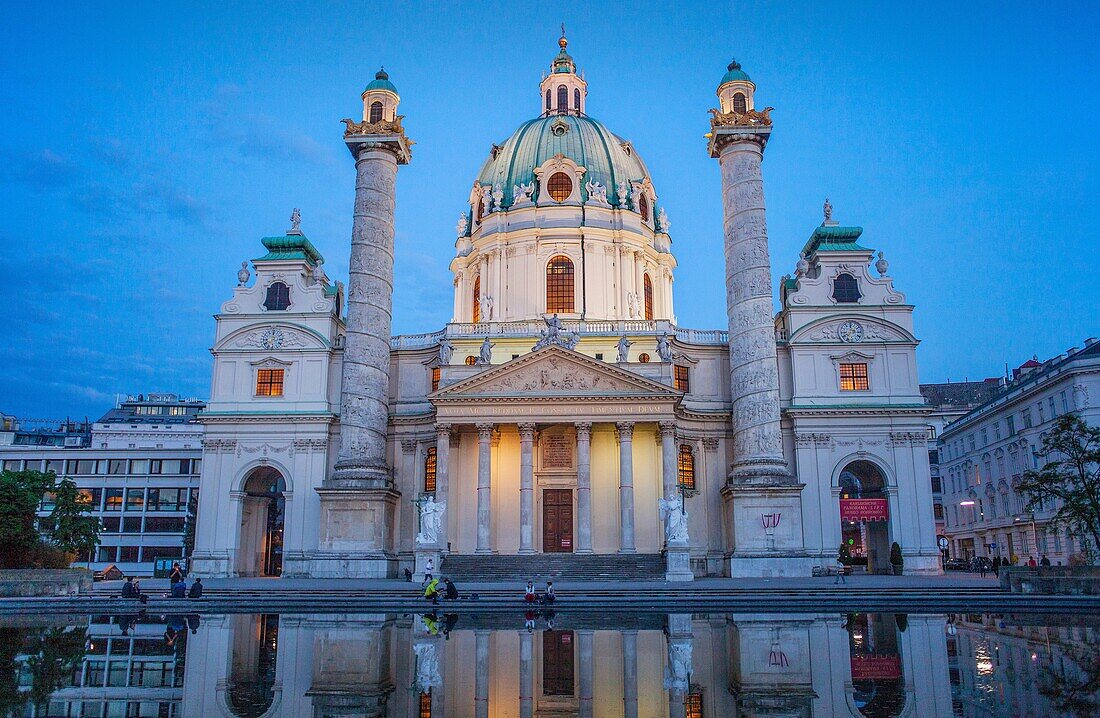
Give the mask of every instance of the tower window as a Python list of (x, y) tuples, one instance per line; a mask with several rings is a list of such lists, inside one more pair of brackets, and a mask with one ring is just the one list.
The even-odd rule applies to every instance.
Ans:
[(579, 114), (581, 102), (581, 96), (580, 89), (576, 88), (574, 91), (574, 108)]
[(436, 391), (438, 390), (441, 377), (441, 367), (434, 367), (431, 371), (431, 391)]
[(436, 447), (431, 447), (427, 449), (425, 458), (424, 475), (424, 491), (428, 493), (435, 493), (437, 489), (436, 477), (437, 459), (437, 451)]
[(284, 311), (290, 306), (289, 287), (284, 282), (275, 282), (268, 286), (264, 306), (268, 311)]
[(678, 462), (678, 478), (679, 484), (687, 490), (691, 491), (695, 490), (695, 472), (694, 457), (692, 449), (689, 444), (682, 444), (679, 449)]
[(643, 279), (644, 309), (644, 315), (646, 320), (652, 321), (654, 317), (653, 304), (653, 289), (651, 280), (648, 274), (644, 274)]
[(840, 391), (865, 391), (869, 389), (868, 365), (865, 363), (841, 363), (839, 366), (840, 380)]
[(861, 297), (857, 281), (851, 274), (841, 273), (835, 277), (833, 284), (833, 293), (832, 298), (838, 303), (858, 303)]
[(747, 111), (747, 101), (745, 95), (739, 92), (734, 94), (733, 99), (733, 111), (742, 114)]
[(472, 320), (475, 324), (481, 321), (480, 312), (480, 299), (481, 289), (480, 276), (475, 278), (472, 294), (472, 303), (473, 307), (472, 316)]
[(375, 123), (380, 122), (382, 119), (383, 107), (381, 102), (376, 101), (371, 104), (369, 114), (369, 123)]
[(547, 187), (550, 195), (553, 200), (557, 202), (561, 202), (567, 199), (572, 193), (572, 181), (568, 175), (562, 172), (557, 172), (550, 177)]
[(566, 113), (568, 110), (568, 88), (564, 85), (559, 85), (557, 89), (557, 109), (559, 113)]
[(641, 194), (639, 200), (638, 209), (643, 221), (649, 221), (649, 201), (645, 194)]
[(552, 97), (551, 90), (547, 88), (545, 95), (545, 109), (548, 113), (552, 108)]
[(260, 369), (257, 371), (256, 390), (256, 395), (274, 397), (283, 395), (284, 379), (284, 369)]
[(674, 365), (674, 388), (678, 391), (686, 393), (690, 392), (689, 370), (687, 366), (679, 365)]
[(557, 256), (549, 261), (546, 271), (546, 312), (551, 313), (570, 313), (574, 311), (574, 263), (565, 256)]

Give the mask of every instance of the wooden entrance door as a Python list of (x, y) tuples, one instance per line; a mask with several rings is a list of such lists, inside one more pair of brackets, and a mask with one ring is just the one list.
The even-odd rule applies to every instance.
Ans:
[(549, 630), (542, 633), (543, 646), (543, 696), (573, 696), (575, 691), (574, 684), (574, 635), (572, 631), (553, 631)]
[(544, 489), (543, 494), (543, 551), (548, 553), (567, 552), (573, 552), (573, 501), (571, 489)]

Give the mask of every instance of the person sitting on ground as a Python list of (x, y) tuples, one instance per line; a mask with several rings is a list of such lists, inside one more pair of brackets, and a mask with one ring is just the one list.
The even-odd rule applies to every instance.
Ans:
[(554, 587), (552, 581), (547, 581), (547, 586), (543, 598), (543, 603), (553, 603), (556, 599), (556, 595)]
[(1052, 564), (1046, 554), (1042, 554), (1042, 556), (1039, 562), (1039, 566), (1049, 566)]
[(202, 598), (203, 592), (203, 586), (201, 578), (196, 578), (188, 593), (188, 598), (193, 599), (197, 599)]
[(449, 577), (445, 577), (443, 581), (445, 588), (444, 598), (451, 600), (458, 599), (459, 595), (458, 589)]
[(173, 562), (169, 575), (170, 585), (172, 586), (184, 580), (184, 576), (181, 568), (179, 562)]
[(413, 577), (413, 573), (407, 566), (403, 571), (406, 582), (411, 582)]
[(537, 595), (532, 581), (529, 580), (526, 586), (524, 594), (524, 599), (526, 603), (535, 603), (537, 600)]
[(440, 595), (440, 583), (438, 579), (432, 578), (425, 587), (424, 592), (424, 598), (433, 602), (433, 604), (438, 604)]
[(147, 596), (140, 593), (140, 586), (138, 582), (134, 580), (134, 576), (127, 576), (121, 590), (121, 597), (136, 599), (143, 603), (147, 603)]
[(172, 584), (170, 590), (170, 598), (187, 598), (187, 584), (182, 580)]

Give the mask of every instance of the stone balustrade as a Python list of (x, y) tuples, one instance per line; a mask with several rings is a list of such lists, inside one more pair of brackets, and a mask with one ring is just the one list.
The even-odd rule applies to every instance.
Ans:
[[(676, 327), (667, 321), (631, 320), (588, 321), (580, 320), (562, 320), (562, 329), (566, 332), (590, 336), (613, 336), (668, 333), (675, 336), (676, 340), (684, 343), (708, 345), (726, 345), (728, 341), (728, 332), (724, 330), (702, 330)], [(444, 338), (485, 337), (538, 337), (547, 328), (543, 320), (525, 321), (464, 323), (452, 322), (443, 330), (429, 333), (392, 336), (391, 350), (410, 350), (427, 348), (436, 345)]]

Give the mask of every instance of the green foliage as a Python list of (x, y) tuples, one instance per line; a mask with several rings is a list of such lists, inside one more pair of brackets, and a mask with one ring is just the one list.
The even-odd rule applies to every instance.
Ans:
[(841, 564), (850, 565), (852, 560), (850, 549), (847, 542), (842, 542), (839, 547), (838, 554), (838, 560)]
[(197, 496), (194, 492), (189, 492), (189, 496), (187, 506), (187, 514), (183, 539), (184, 547), (184, 558), (189, 559), (194, 549), (197, 518), (198, 501)]
[[(24, 471), (20, 472), (4, 471), (0, 476), (0, 568), (67, 568), (75, 554), (90, 552), (99, 542), (100, 523), (90, 513), (90, 506), (73, 481), (67, 479), (57, 480), (53, 472)], [(48, 492), (54, 496), (54, 508), (50, 516), (39, 521), (36, 513), (43, 498)]]
[(893, 542), (891, 545), (889, 559), (890, 557), (890, 564), (899, 568), (903, 567), (903, 558), (901, 548), (897, 542)]
[[(25, 628), (3, 627), (0, 631), (0, 716), (27, 715), (28, 697), (33, 705), (43, 710), (53, 692), (69, 684), (71, 677), (84, 659), (87, 636), (87, 628)], [(19, 677), (25, 665), (31, 677), (30, 694), (20, 691)]]
[(1091, 537), (1093, 546), (1100, 546), (1100, 428), (1088, 426), (1077, 414), (1068, 413), (1058, 418), (1053, 429), (1044, 437), (1037, 455), (1047, 461), (1039, 470), (1027, 470), (1016, 489), (1028, 499), (1025, 511), (1036, 512), (1052, 506), (1057, 507), (1049, 525), (1051, 531), (1068, 531)]

